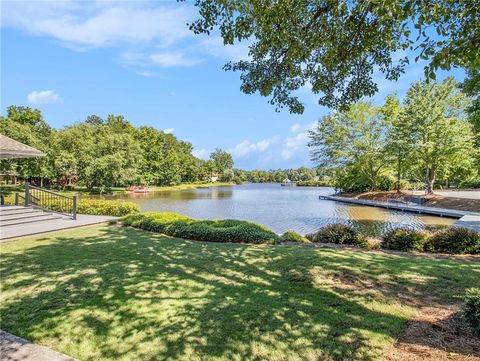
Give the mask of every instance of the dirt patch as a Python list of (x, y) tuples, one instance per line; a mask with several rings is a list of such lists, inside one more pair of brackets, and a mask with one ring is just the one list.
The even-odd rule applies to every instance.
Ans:
[(464, 361), (476, 361), (480, 360), (480, 339), (476, 338), (469, 333), (465, 326), (460, 314), (458, 306), (453, 306), (449, 308), (427, 307), (421, 307), (414, 318), (410, 320), (406, 328), (402, 333), (396, 343), (386, 350), (383, 356), (383, 360), (394, 361), (418, 361), (422, 360), (449, 361), (453, 360)]
[[(441, 208), (474, 212), (480, 212), (480, 200), (476, 199), (471, 199), (451, 197), (447, 197), (439, 195), (416, 195), (413, 197), (425, 199), (427, 201), (422, 206)], [(354, 193), (342, 193), (341, 196), (355, 199), (372, 200), (372, 201), (387, 202), (392, 199), (402, 201), (407, 197), (411, 197), (413, 196), (405, 193), (398, 193), (394, 190), (389, 192), (376, 192)]]

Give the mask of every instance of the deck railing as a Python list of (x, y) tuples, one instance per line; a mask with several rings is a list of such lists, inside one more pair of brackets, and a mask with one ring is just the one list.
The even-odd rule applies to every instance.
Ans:
[(17, 191), (15, 198), (16, 205), (23, 205), (62, 214), (70, 217), (75, 220), (77, 216), (77, 196), (70, 197), (49, 190), (34, 186), (27, 183), (25, 185), (25, 191), (24, 196)]

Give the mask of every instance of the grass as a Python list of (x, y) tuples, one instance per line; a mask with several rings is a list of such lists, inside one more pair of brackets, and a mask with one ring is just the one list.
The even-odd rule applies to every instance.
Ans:
[(1, 328), (82, 360), (379, 360), (384, 349), (393, 343), (415, 311), (418, 299), (427, 299), (446, 305), (456, 303), (466, 288), (480, 285), (480, 264), (474, 262), (419, 258), (345, 250), (301, 247), (206, 243), (176, 239), (131, 228), (96, 226), (1, 244), (1, 293), (0, 298)]

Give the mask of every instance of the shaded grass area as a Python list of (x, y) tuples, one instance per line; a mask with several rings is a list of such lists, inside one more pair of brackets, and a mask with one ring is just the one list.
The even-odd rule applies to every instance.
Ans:
[(480, 284), (480, 263), (416, 258), (332, 249), (320, 249), (286, 246), (219, 244), (180, 240), (129, 228), (98, 226), (1, 244), (1, 328), (82, 360), (318, 360), (372, 360), (380, 358), (382, 351), (396, 339), (420, 301), (446, 305), (457, 303), (464, 289)]

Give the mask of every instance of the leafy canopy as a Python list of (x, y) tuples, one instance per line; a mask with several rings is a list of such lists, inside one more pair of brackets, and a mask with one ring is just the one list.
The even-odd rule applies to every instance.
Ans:
[(313, 93), (318, 94), (320, 104), (336, 108), (352, 104), (363, 97), (375, 94), (378, 89), (372, 74), (378, 69), (389, 80), (397, 80), (411, 59), (406, 55), (409, 50), (417, 58), (429, 61), (424, 71), (429, 78), (434, 78), (436, 69), (480, 66), (480, 7), (476, 1), (462, 0), (438, 0), (433, 2), (420, 0), (371, 0), (367, 1), (325, 0), (286, 0), (282, 1), (266, 0), (196, 0), (200, 17), (190, 25), (190, 29), (199, 34), (218, 30), (225, 44), (232, 44), (243, 41), (249, 43), (249, 58), (226, 64), (225, 69), (241, 72), (241, 90), (248, 94), (258, 92), (263, 96), (269, 96), (272, 104), (279, 108), (287, 106), (292, 113), (303, 113), (304, 107), (294, 92), (305, 86), (311, 86)]
[(370, 103), (360, 102), (353, 105), (346, 111), (339, 111), (321, 118), (316, 128), (310, 132), (310, 142), (312, 161), (321, 166), (338, 167), (355, 174), (354, 178), (362, 179), (368, 189), (375, 189), (379, 186), (380, 176), (388, 164), (388, 157), (385, 150), (387, 138), (385, 134), (386, 125), (378, 109)]
[(458, 85), (453, 78), (447, 78), (442, 82), (428, 82), (423, 81), (413, 84), (408, 91), (402, 105), (394, 95), (387, 97), (384, 105), (376, 108), (369, 103), (360, 102), (351, 106), (346, 110), (336, 111), (320, 119), (316, 128), (310, 132), (310, 146), (313, 161), (322, 166), (336, 167), (335, 184), (340, 188), (347, 191), (362, 191), (370, 189), (385, 190), (392, 189), (391, 173), (396, 173), (397, 190), (400, 190), (401, 177), (407, 175), (409, 180), (424, 181), (426, 190), (431, 193), (436, 179), (461, 181), (475, 173), (473, 162), (478, 151), (475, 147), (473, 125), (465, 118), (465, 111), (470, 103), (466, 95), (459, 90)]
[(440, 83), (432, 83), (420, 82), (413, 84), (407, 93), (404, 103), (404, 108), (396, 124), (396, 128), (404, 137), (405, 143), (409, 145), (406, 154), (410, 153), (415, 161), (415, 167), (425, 176), (426, 188), (428, 192), (432, 192), (435, 180), (440, 173), (446, 180), (454, 173), (471, 171), (475, 154), (473, 126), (465, 119), (464, 114), (469, 102), (465, 95), (458, 90), (458, 85), (453, 78), (449, 77)]

